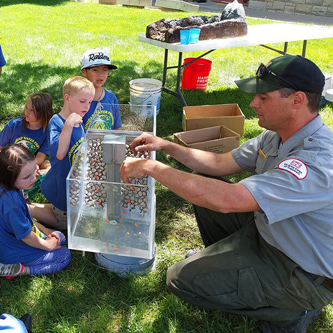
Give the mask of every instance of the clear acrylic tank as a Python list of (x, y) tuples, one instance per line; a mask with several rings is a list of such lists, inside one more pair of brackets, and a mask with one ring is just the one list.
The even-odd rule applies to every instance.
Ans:
[[(113, 105), (102, 105), (102, 108), (119, 107), (122, 120), (122, 130), (111, 130), (101, 125), (98, 111), (92, 120), (85, 137), (80, 152), (76, 157), (67, 179), (68, 246), (70, 249), (123, 256), (149, 259), (153, 258), (154, 252), (155, 213), (156, 206), (155, 199), (155, 182), (151, 177), (131, 178), (131, 184), (122, 183), (119, 176), (119, 168), (126, 156), (133, 156), (133, 152), (129, 151), (129, 144), (144, 131), (156, 135), (156, 117), (155, 106)], [(137, 158), (146, 158), (155, 159), (155, 152), (143, 154)]]

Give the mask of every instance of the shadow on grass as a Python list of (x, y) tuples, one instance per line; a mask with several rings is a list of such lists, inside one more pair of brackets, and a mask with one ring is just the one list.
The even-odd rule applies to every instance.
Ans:
[[(69, 267), (63, 271), (50, 276), (26, 277), (12, 281), (15, 287), (12, 293), (2, 293), (2, 299), (6, 302), (2, 305), (6, 308), (13, 298), (21, 299), (17, 309), (18, 313), (29, 310), (33, 317), (34, 327), (34, 332), (71, 332), (75, 331), (83, 333), (88, 332), (168, 332), (161, 329), (169, 324), (165, 320), (157, 324), (156, 329), (148, 330), (134, 329), (145, 318), (156, 314), (150, 313), (152, 305), (162, 303), (175, 301), (185, 313), (176, 318), (183, 325), (188, 326), (182, 319), (186, 320), (186, 307), (169, 292), (165, 283), (165, 275), (158, 272), (153, 272), (146, 276), (138, 278), (121, 279), (115, 275), (93, 264), (93, 254), (88, 253), (84, 259), (79, 252), (73, 252), (73, 257)], [(153, 308), (163, 318), (164, 309)], [(14, 291), (23, 289), (27, 292), (24, 294)], [(165, 311), (169, 311), (170, 304)], [(56, 312), (58, 317), (53, 317)]]
[(192, 205), (172, 192), (168, 189), (159, 184), (157, 184), (155, 192), (156, 194), (156, 215), (155, 238), (157, 244), (163, 243), (170, 237), (175, 237), (175, 233), (179, 233), (183, 237), (188, 233), (187, 230), (188, 219), (193, 219), (194, 216), (193, 213)]
[[(61, 108), (62, 104), (62, 86), (66, 79), (75, 75), (82, 75), (79, 64), (76, 66), (56, 66), (44, 65), (37, 62), (28, 62), (24, 64), (11, 64), (9, 60), (7, 64), (11, 66), (1, 75), (1, 107), (5, 110), (11, 108), (8, 106), (15, 102), (19, 102), (24, 105), (26, 97), (32, 93), (39, 91), (48, 92), (52, 97), (57, 108)], [(159, 77), (162, 72), (162, 65), (157, 62), (150, 62), (148, 66), (144, 66), (139, 73), (136, 69), (140, 64), (134, 61), (125, 61), (119, 65), (117, 70), (113, 71), (111, 76), (107, 80), (104, 86), (108, 89), (115, 93), (120, 104), (125, 104), (130, 102), (130, 87), (129, 82), (134, 79), (144, 77)]]
[[(23, 113), (24, 105), (28, 96), (33, 93), (38, 92), (48, 92), (52, 97), (53, 101), (53, 105), (55, 112), (59, 112), (63, 104), (62, 91), (62, 87), (65, 80), (63, 78), (68, 78), (74, 75), (79, 75), (80, 73), (74, 69), (69, 67), (51, 67), (48, 65), (42, 65), (38, 63), (28, 63), (24, 64), (10, 65), (10, 71), (4, 71), (2, 76), (1, 95), (1, 107), (2, 111), (0, 116), (0, 120), (5, 119), (9, 120), (16, 111), (20, 116)], [(19, 105), (16, 110), (13, 110), (13, 104)]]
[[(53, 97), (54, 110), (57, 114), (61, 109), (63, 104), (62, 91), (62, 87), (65, 80), (70, 77), (76, 75), (81, 75), (80, 67), (52, 66), (30, 62), (31, 63), (10, 65), (10, 70), (4, 72), (1, 78), (2, 82), (1, 89), (0, 121), (5, 122), (14, 117), (23, 113), (23, 109), (27, 96), (35, 92), (47, 92)], [(113, 92), (117, 97), (120, 104), (126, 104), (130, 102), (130, 81), (137, 78), (154, 78), (161, 79), (162, 71), (162, 63), (157, 61), (151, 61), (139, 70), (140, 64), (134, 61), (123, 61), (106, 81), (105, 87)], [(212, 91), (186, 90), (183, 93), (188, 105), (206, 105), (238, 103), (246, 118), (252, 118), (254, 114), (249, 106), (252, 97), (236, 88), (223, 88)], [(162, 92), (160, 111), (157, 118), (157, 135), (161, 137), (173, 140), (173, 133), (182, 131), (182, 121), (183, 105), (180, 99), (164, 92)], [(171, 73), (168, 77), (169, 82), (176, 83), (176, 73)]]
[(28, 1), (12, 0), (0, 0), (0, 7), (8, 6), (12, 5), (23, 4), (32, 4), (42, 6), (56, 6), (61, 5), (64, 3), (68, 2), (68, 0), (67, 1), (63, 0), (37, 0), (33, 1), (33, 0)]
[[(121, 279), (115, 275), (94, 264), (93, 254), (87, 252), (86, 257), (82, 257), (80, 252), (72, 251), (73, 257), (69, 267), (63, 271), (49, 276), (25, 277), (9, 282), (15, 286), (11, 293), (5, 291), (2, 293), (3, 307), (7, 307), (6, 303), (12, 301), (13, 297), (20, 300), (17, 309), (17, 315), (28, 310), (33, 315), (34, 332), (73, 332), (74, 327), (76, 332), (144, 332), (155, 333), (176, 331), (180, 332), (220, 332), (219, 328), (223, 327), (222, 332), (236, 332), (235, 329), (239, 324), (240, 317), (220, 312), (215, 310), (201, 309), (186, 303), (175, 297), (168, 289), (165, 282), (165, 274), (155, 271), (146, 276), (137, 278)], [(152, 325), (142, 326), (142, 320), (151, 321)], [(253, 321), (246, 325), (252, 327), (257, 324)], [(19, 293), (22, 289), (26, 290), (25, 294)], [(56, 312), (58, 317), (53, 317)]]
[[(5, 71), (1, 77), (2, 81), (1, 93), (2, 95), (1, 102), (1, 106), (4, 110), (9, 109), (9, 105), (13, 104), (13, 98), (15, 102), (20, 101), (22, 105), (25, 103), (26, 97), (32, 93), (39, 91), (47, 92), (52, 96), (57, 113), (63, 104), (62, 91), (62, 87), (66, 79), (75, 75), (82, 75), (81, 71), (79, 66), (75, 67), (61, 67), (45, 65), (38, 63), (30, 63), (14, 65), (10, 64), (10, 71)], [(133, 62), (125, 62), (120, 69), (116, 70), (112, 74), (107, 80), (105, 84), (106, 88), (114, 92), (119, 100), (119, 103), (125, 103), (129, 102), (129, 81), (140, 76), (135, 70), (139, 63)], [(149, 75), (144, 72), (143, 75)]]

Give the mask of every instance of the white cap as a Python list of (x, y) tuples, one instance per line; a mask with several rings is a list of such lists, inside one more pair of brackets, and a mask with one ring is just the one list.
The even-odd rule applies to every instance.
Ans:
[(111, 62), (109, 53), (105, 50), (98, 48), (94, 49), (90, 49), (85, 52), (81, 59), (81, 70), (87, 68), (104, 65), (108, 66), (109, 69), (117, 69), (117, 66), (111, 65)]

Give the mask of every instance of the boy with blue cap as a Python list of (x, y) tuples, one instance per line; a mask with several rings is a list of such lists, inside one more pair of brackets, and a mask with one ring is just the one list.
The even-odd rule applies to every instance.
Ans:
[[(120, 171), (121, 177), (125, 182), (131, 177), (149, 175), (186, 200), (194, 204), (194, 211), (205, 248), (169, 268), (167, 274), (167, 285), (173, 293), (182, 299), (196, 305), (249, 316), (262, 321), (260, 330), (265, 333), (305, 333), (309, 325), (320, 315), (321, 309), (333, 300), (333, 264), (331, 259), (333, 252), (333, 167), (333, 133), (323, 122), (319, 113), (319, 109), (324, 82), (324, 76), (318, 67), (308, 59), (290, 54), (272, 59), (267, 65), (261, 64), (254, 77), (236, 81), (237, 86), (246, 92), (255, 94), (250, 105), (256, 112), (259, 125), (265, 129), (259, 136), (251, 139), (230, 152), (218, 154), (187, 148), (159, 138), (144, 134), (134, 140), (130, 147), (138, 152), (162, 150), (199, 174), (187, 173), (152, 160), (125, 159)], [(245, 171), (253, 174), (238, 183), (229, 183), (217, 178)]]

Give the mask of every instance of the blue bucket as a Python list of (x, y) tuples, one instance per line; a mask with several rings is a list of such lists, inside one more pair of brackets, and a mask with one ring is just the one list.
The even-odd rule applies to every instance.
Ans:
[(146, 275), (153, 270), (155, 265), (156, 249), (156, 245), (155, 245), (152, 259), (145, 259), (133, 257), (113, 255), (109, 254), (101, 253), (95, 253), (95, 259), (99, 265), (105, 268), (109, 271), (116, 274), (122, 278), (128, 278), (129, 275), (142, 276)]

